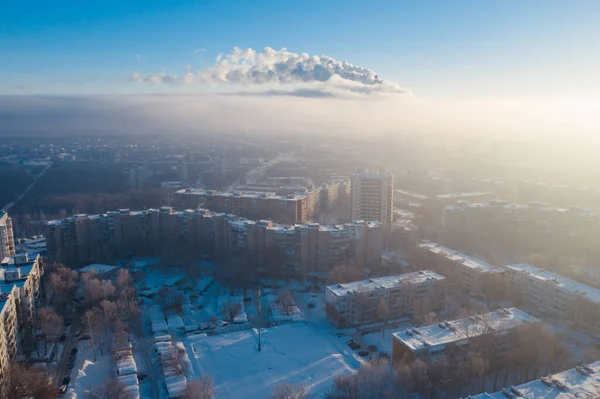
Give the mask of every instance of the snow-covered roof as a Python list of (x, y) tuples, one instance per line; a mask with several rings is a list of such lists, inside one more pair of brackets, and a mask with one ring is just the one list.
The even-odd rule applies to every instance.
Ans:
[(421, 248), (444, 257), (466, 267), (488, 273), (502, 273), (505, 271), (499, 267), (490, 264), (482, 260), (475, 258), (469, 256), (446, 247), (434, 242), (424, 242), (418, 245)]
[(326, 286), (336, 296), (342, 296), (351, 295), (360, 292), (365, 292), (383, 289), (389, 289), (405, 285), (409, 285), (426, 284), (435, 281), (444, 280), (444, 277), (430, 270), (423, 270), (399, 275), (388, 276), (341, 284)]
[(493, 331), (504, 331), (528, 323), (538, 323), (540, 320), (517, 308), (507, 308), (481, 315), (471, 316), (466, 318), (434, 324), (429, 326), (408, 329), (393, 333), (394, 338), (412, 350), (417, 350), (429, 347), (459, 342), (477, 336), (484, 335)]
[(514, 265), (506, 265), (507, 269), (526, 274), (531, 277), (540, 280), (545, 281), (561, 289), (570, 293), (580, 295), (592, 302), (600, 304), (600, 289), (595, 288), (579, 282), (567, 278), (559, 274), (548, 271), (529, 264), (516, 264)]
[[(586, 375), (586, 369), (579, 368), (580, 372), (576, 368), (567, 370), (552, 376), (545, 383), (540, 379), (528, 382), (514, 387), (519, 393), (519, 397), (526, 399), (568, 399), (577, 398), (588, 399), (598, 398), (600, 395), (600, 361), (585, 366), (593, 372)], [(507, 399), (502, 391), (493, 393), (484, 393), (472, 396), (471, 399)], [(557, 381), (565, 386), (564, 390), (558, 389), (555, 384), (551, 380)]]

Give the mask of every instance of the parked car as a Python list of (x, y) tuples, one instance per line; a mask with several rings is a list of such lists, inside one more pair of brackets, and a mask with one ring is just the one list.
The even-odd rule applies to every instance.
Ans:
[(65, 393), (67, 389), (67, 385), (65, 385), (63, 384), (59, 389), (59, 394), (61, 394), (61, 395)]
[(76, 336), (74, 337), (79, 337), (81, 335), (82, 331), (80, 330), (76, 330), (74, 335)]
[(68, 370), (72, 370), (74, 367), (74, 362), (69, 362), (68, 366)]
[(78, 351), (78, 349), (76, 348), (72, 348), (70, 352), (71, 356), (76, 355)]
[(137, 373), (138, 381), (140, 381), (146, 378), (147, 376), (148, 378), (148, 374), (145, 372), (139, 372)]
[(63, 385), (67, 386), (70, 382), (70, 378), (71, 377), (67, 376), (63, 378), (62, 383)]

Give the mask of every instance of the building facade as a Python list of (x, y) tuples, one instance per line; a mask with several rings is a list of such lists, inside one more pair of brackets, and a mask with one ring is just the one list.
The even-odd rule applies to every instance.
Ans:
[(324, 225), (313, 223), (282, 225), (265, 220), (250, 220), (233, 214), (217, 213), (199, 208), (194, 210), (176, 211), (168, 207), (139, 211), (121, 210), (99, 215), (76, 215), (66, 219), (47, 222), (45, 228), (47, 253), (50, 258), (71, 266), (115, 260), (128, 255), (155, 254), (162, 250), (171, 250), (180, 254), (186, 251), (192, 251), (208, 253), (220, 258), (245, 255), (258, 271), (280, 273), (284, 275), (319, 281), (327, 279), (330, 268), (343, 263), (350, 263), (362, 268), (376, 269), (380, 266), (383, 247), (383, 232), (381, 223), (361, 221), (336, 225)]
[(428, 312), (441, 309), (445, 306), (446, 288), (446, 280), (443, 276), (427, 270), (398, 275), (383, 277), (348, 283), (331, 285), (326, 287), (326, 311), (328, 320), (337, 328), (344, 328), (357, 325), (413, 316), (422, 312)]
[(546, 270), (527, 264), (507, 265), (507, 278), (512, 295), (520, 301), (527, 307), (537, 312), (557, 316), (572, 323), (575, 328), (600, 338), (600, 289), (594, 288)]
[(423, 264), (442, 275), (448, 278), (450, 284), (455, 291), (484, 301), (491, 300), (495, 301), (501, 299), (504, 294), (506, 285), (504, 269), (490, 264), (479, 259), (471, 257), (436, 243), (432, 242), (422, 242), (418, 246)]
[(511, 343), (516, 337), (518, 332), (540, 327), (540, 320), (517, 308), (504, 308), (487, 314), (471, 316), (463, 319), (442, 322), (427, 326), (408, 329), (393, 333), (392, 358), (394, 362), (404, 361), (411, 362), (418, 359), (430, 364), (437, 362), (446, 361), (456, 365), (467, 358), (468, 352), (475, 349), (484, 356), (498, 364), (502, 362)]
[(0, 260), (6, 258), (4, 257), (15, 255), (15, 245), (13, 232), (12, 221), (7, 212), (0, 210)]
[(363, 171), (351, 175), (351, 216), (352, 220), (378, 221), (384, 223), (384, 225), (389, 226), (393, 220), (393, 198), (394, 176), (389, 173), (380, 173), (368, 171)]
[(43, 265), (39, 254), (31, 261), (27, 254), (5, 257), (0, 266), (0, 390), (3, 385), (3, 379), (7, 376), (10, 364), (15, 362), (18, 355), (22, 353), (24, 333), (33, 331), (35, 310), (42, 304), (41, 281), (43, 273)]

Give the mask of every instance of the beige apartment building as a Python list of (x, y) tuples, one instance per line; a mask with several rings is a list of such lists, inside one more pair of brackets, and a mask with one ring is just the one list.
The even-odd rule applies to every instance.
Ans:
[(221, 213), (229, 213), (252, 219), (268, 219), (276, 222), (290, 224), (305, 223), (316, 217), (320, 209), (320, 187), (311, 187), (297, 190), (295, 192), (281, 195), (273, 192), (261, 192), (243, 191), (223, 192), (211, 190), (195, 189), (183, 189), (175, 193), (179, 207), (195, 209), (200, 206)]
[(2, 386), (3, 380), (6, 376), (11, 363), (16, 361), (17, 357), (21, 352), (23, 336), (24, 332), (33, 330), (34, 324), (35, 309), (41, 305), (40, 281), (43, 273), (43, 266), (39, 254), (31, 261), (27, 254), (5, 257), (0, 264), (0, 387)]
[(328, 320), (337, 328), (344, 328), (352, 326), (412, 316), (425, 312), (435, 311), (444, 308), (446, 295), (446, 279), (437, 273), (427, 270), (392, 276), (374, 278), (350, 283), (330, 285), (326, 287), (326, 311)]
[(600, 337), (600, 290), (549, 271), (527, 264), (506, 265), (509, 287), (514, 297), (519, 299), (527, 307), (537, 313), (558, 316), (563, 320), (570, 321), (574, 327), (596, 337)]
[(486, 314), (470, 316), (466, 318), (450, 321), (445, 321), (427, 326), (406, 329), (393, 334), (392, 357), (394, 362), (404, 361), (409, 362), (419, 359), (427, 363), (433, 363), (447, 360), (454, 364), (458, 364), (468, 356), (468, 352), (476, 346), (478, 351), (493, 357), (497, 365), (503, 362), (507, 351), (519, 332), (540, 327), (540, 320), (517, 308), (504, 308)]
[(351, 177), (351, 216), (352, 220), (378, 221), (389, 227), (393, 220), (393, 198), (394, 176), (389, 173), (381, 173), (369, 171), (363, 171), (355, 173)]
[(474, 298), (486, 301), (493, 300), (499, 300), (504, 295), (506, 282), (504, 269), (490, 264), (482, 260), (474, 258), (441, 245), (433, 242), (423, 242), (418, 245), (423, 264), (435, 271), (448, 278), (450, 284), (456, 292), (464, 294)]
[(13, 231), (12, 224), (12, 219), (9, 217), (7, 212), (0, 210), (0, 260), (8, 256), (15, 255), (15, 247)]

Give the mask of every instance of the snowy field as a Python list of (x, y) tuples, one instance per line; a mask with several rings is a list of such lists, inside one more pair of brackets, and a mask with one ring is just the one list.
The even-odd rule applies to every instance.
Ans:
[(312, 394), (322, 394), (331, 386), (333, 378), (340, 373), (348, 373), (359, 368), (360, 360), (347, 346), (344, 339), (338, 338), (330, 331), (321, 331), (303, 323), (295, 323), (263, 330), (262, 337), (263, 346), (261, 352), (257, 352), (257, 340), (256, 331), (252, 330), (212, 336), (189, 336), (184, 340), (196, 373), (214, 376), (216, 397), (220, 399), (267, 399), (277, 384), (284, 383), (301, 384), (309, 386)]
[(71, 382), (64, 397), (71, 399), (85, 399), (90, 397), (89, 389), (92, 387), (98, 387), (105, 383), (108, 378), (113, 374), (113, 364), (107, 354), (101, 355), (99, 351), (96, 352), (95, 360), (91, 350), (90, 341), (80, 341), (78, 347), (79, 350), (75, 362), (75, 366), (71, 374)]

